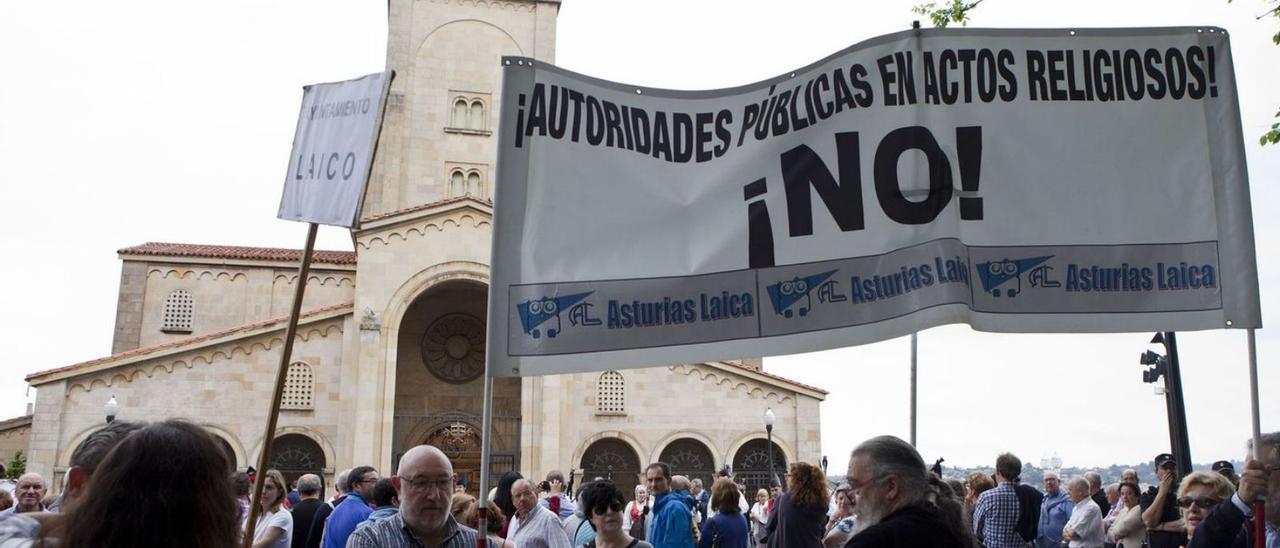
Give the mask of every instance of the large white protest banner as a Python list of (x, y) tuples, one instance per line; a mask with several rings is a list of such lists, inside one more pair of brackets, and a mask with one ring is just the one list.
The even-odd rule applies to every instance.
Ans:
[(872, 342), (951, 322), (997, 332), (1105, 332), (1257, 327), (1261, 324), (1249, 194), (1229, 40), (1222, 28), (1051, 30), (946, 29), (902, 32), (865, 41), (792, 73), (738, 88), (708, 91), (650, 89), (598, 80), (525, 58), (505, 58), (487, 350), (494, 375), (532, 375), (802, 352)]
[(278, 214), (281, 219), (349, 227), (355, 226), (363, 197), (391, 74), (391, 72), (370, 74), (353, 80), (306, 86), (294, 139), (288, 172)]

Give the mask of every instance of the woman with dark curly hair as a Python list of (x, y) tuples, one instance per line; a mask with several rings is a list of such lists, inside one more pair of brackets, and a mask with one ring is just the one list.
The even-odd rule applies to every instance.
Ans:
[(512, 471), (505, 474), (501, 477), (498, 483), (492, 500), (502, 511), (506, 518), (503, 522), (501, 531), (499, 536), (505, 540), (510, 523), (510, 517), (515, 515), (515, 508), (511, 493), (511, 489), (515, 482), (524, 478), (519, 472)]
[(829, 504), (829, 496), (825, 476), (820, 468), (809, 463), (797, 462), (791, 464), (787, 475), (787, 490), (780, 498), (769, 518), (767, 529), (769, 538), (768, 548), (818, 548), (822, 546), (827, 518), (826, 514)]
[(632, 538), (622, 526), (625, 501), (622, 493), (613, 482), (606, 480), (599, 480), (590, 483), (580, 492), (578, 500), (579, 507), (588, 520), (595, 533), (595, 538), (583, 546), (587, 548), (654, 548), (647, 542)]

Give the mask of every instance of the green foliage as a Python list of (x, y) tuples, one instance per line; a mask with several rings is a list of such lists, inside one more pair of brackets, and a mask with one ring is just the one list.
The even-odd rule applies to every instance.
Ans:
[(932, 1), (917, 5), (911, 9), (915, 13), (929, 16), (934, 26), (938, 28), (945, 28), (952, 23), (958, 23), (963, 26), (967, 24), (970, 11), (978, 6), (984, 0), (976, 0), (967, 3), (962, 0), (952, 0), (944, 2), (940, 8), (938, 2)]
[[(1259, 144), (1262, 146), (1280, 144), (1280, 121), (1272, 124), (1270, 130), (1259, 137)], [(1268, 0), (1268, 3), (1274, 5), (1265, 12), (1257, 17), (1258, 21), (1269, 16), (1280, 21), (1280, 0)], [(1272, 36), (1273, 44), (1280, 45), (1280, 31)], [(1275, 118), (1280, 120), (1280, 112), (1277, 112)]]
[(11, 459), (5, 466), (5, 475), (7, 479), (13, 479), (15, 480), (26, 472), (26, 457), (21, 450), (18, 450)]

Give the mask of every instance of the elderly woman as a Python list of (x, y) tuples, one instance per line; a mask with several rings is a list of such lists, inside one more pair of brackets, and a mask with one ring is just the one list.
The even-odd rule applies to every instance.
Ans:
[(643, 540), (645, 538), (644, 521), (646, 510), (651, 511), (647, 490), (644, 485), (636, 485), (634, 492), (634, 500), (627, 503), (623, 513), (623, 528), (627, 531), (630, 536)]
[(1195, 529), (1216, 506), (1231, 498), (1236, 490), (1229, 481), (1219, 473), (1193, 472), (1185, 477), (1179, 486), (1177, 503), (1181, 510), (1183, 525), (1187, 533), (1188, 539), (1192, 538)]
[(852, 532), (856, 524), (854, 513), (855, 500), (848, 484), (840, 484), (835, 493), (837, 508), (828, 522), (826, 535), (823, 541), (824, 548), (836, 548), (844, 545), (852, 536)]
[(1135, 482), (1126, 481), (1119, 484), (1119, 503), (1125, 508), (1116, 518), (1107, 530), (1107, 539), (1119, 548), (1138, 548), (1143, 545), (1146, 534), (1146, 528), (1141, 517), (1142, 510), (1139, 504), (1140, 490), (1139, 485)]

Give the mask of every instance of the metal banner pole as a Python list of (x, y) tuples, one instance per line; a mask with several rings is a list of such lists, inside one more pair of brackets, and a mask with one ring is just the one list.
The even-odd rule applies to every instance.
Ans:
[(917, 389), (918, 379), (917, 358), (917, 333), (912, 333), (911, 338), (911, 362), (910, 385), (910, 442), (913, 447), (917, 447)]
[(292, 303), (291, 311), (284, 337), (284, 344), (278, 369), (272, 401), (269, 410), (257, 475), (242, 544), (246, 548), (252, 548), (254, 532), (259, 514), (261, 496), (267, 475), (284, 386), (290, 361), (311, 260), (318, 228), (317, 223), (309, 223), (307, 236)]
[[(1253, 455), (1253, 459), (1260, 462), (1264, 456), (1261, 440), (1260, 412), (1258, 382), (1256, 343), (1255, 329), (1251, 328), (1247, 330), (1247, 341), (1249, 362)], [(1265, 548), (1266, 536), (1265, 502), (1261, 500), (1244, 501), (1253, 504), (1255, 548)]]
[(488, 363), (488, 353), (486, 353), (486, 368), (483, 399), (481, 465), (479, 484), (479, 516), (477, 540), (477, 548), (486, 548), (488, 509), (488, 498), (492, 435), (492, 413), (493, 379)]

